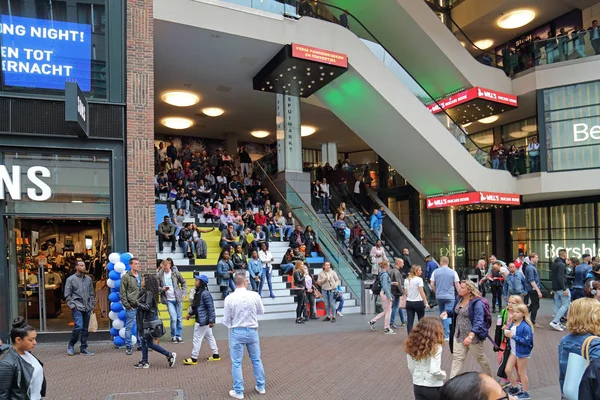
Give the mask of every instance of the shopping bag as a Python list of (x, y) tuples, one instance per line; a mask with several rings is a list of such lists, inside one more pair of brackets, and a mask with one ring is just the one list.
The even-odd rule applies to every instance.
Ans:
[(585, 339), (581, 351), (581, 355), (574, 353), (569, 354), (563, 387), (563, 395), (569, 400), (579, 400), (578, 395), (580, 382), (589, 363), (589, 348), (592, 341), (598, 337), (592, 335)]
[(399, 307), (401, 309), (406, 309), (406, 305), (407, 297), (405, 293), (404, 295), (400, 296)]
[(98, 328), (98, 323), (96, 315), (93, 311), (90, 316), (88, 328), (89, 333), (90, 332), (97, 332)]

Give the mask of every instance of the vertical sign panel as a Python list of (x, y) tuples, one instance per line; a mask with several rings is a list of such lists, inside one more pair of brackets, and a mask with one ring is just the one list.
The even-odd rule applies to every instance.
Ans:
[(284, 94), (276, 94), (276, 127), (277, 149), (277, 168), (278, 172), (282, 172), (286, 169), (285, 160), (285, 139), (284, 106)]
[(302, 171), (302, 154), (301, 131), (300, 98), (296, 96), (285, 95), (284, 97), (285, 103), (285, 162), (286, 170), (300, 172)]

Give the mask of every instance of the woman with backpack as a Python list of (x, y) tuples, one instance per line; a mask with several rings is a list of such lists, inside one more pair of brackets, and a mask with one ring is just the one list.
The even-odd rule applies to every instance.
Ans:
[(381, 270), (373, 285), (372, 291), (374, 296), (379, 296), (383, 310), (383, 311), (374, 318), (368, 322), (371, 329), (375, 330), (375, 324), (379, 319), (384, 318), (384, 334), (397, 334), (390, 327), (391, 311), (392, 313), (391, 306), (393, 299), (391, 289), (391, 284), (389, 274), (390, 265), (388, 261), (383, 261), (381, 264)]
[(453, 358), (450, 377), (452, 378), (460, 373), (465, 359), (469, 351), (473, 353), (483, 372), (491, 376), (491, 368), (490, 363), (484, 352), (484, 342), (488, 334), (489, 325), (491, 320), (491, 315), (489, 315), (489, 306), (473, 282), (469, 280), (462, 280), (459, 285), (458, 298), (454, 310), (450, 312), (443, 312), (440, 316), (441, 320), (452, 317), (451, 332), (450, 349), (453, 354)]

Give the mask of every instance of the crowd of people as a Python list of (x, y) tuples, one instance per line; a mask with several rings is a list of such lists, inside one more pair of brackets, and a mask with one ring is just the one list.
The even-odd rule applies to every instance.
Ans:
[(502, 142), (491, 147), (489, 154), (491, 163), (493, 169), (501, 169), (509, 171), (513, 176), (526, 174), (529, 167), (529, 173), (540, 172), (540, 146), (537, 137), (533, 137), (531, 141), (527, 146), (519, 147), (512, 145), (507, 149)]

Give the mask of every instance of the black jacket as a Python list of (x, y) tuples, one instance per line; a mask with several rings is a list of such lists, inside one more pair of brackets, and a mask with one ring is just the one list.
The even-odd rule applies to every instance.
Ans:
[(550, 268), (550, 272), (552, 283), (552, 290), (556, 292), (560, 292), (567, 289), (566, 272), (566, 264), (564, 260), (559, 257), (557, 257), (551, 265)]
[(600, 399), (600, 360), (596, 359), (589, 364), (582, 377), (579, 387), (579, 399)]
[(238, 253), (234, 253), (231, 258), (234, 266), (234, 269), (239, 269), (243, 268), (247, 266), (247, 261), (246, 257), (243, 253), (239, 254)]
[(391, 291), (392, 295), (397, 296), (401, 296), (404, 294), (403, 285), (403, 281), (402, 274), (400, 270), (394, 267), (395, 268), (390, 268), (389, 272), (390, 280), (393, 283), (397, 281), (398, 285), (391, 285)]
[(294, 287), (304, 289), (306, 288), (305, 283), (305, 278), (304, 274), (302, 270), (297, 270), (293, 273), (293, 277)]
[(195, 316), (197, 323), (201, 326), (205, 326), (210, 324), (208, 323), (215, 323), (216, 316), (215, 315), (215, 311), (213, 299), (207, 288), (200, 293), (196, 292), (192, 301), (191, 308), (191, 315)]
[(143, 337), (143, 323), (152, 321), (158, 319), (157, 311), (158, 307), (157, 301), (153, 294), (145, 289), (142, 289), (140, 292), (136, 317), (137, 321), (138, 333), (139, 331), (138, 337)]
[(299, 233), (296, 231), (295, 231), (291, 234), (290, 239), (290, 247), (295, 248), (295, 247), (299, 247), (299, 244), (297, 243), (298, 237), (299, 235), (301, 243), (306, 244), (304, 233)]
[[(7, 352), (2, 355), (0, 362), (0, 399), (15, 400), (29, 400), (28, 392), (33, 373), (33, 367), (23, 359), (19, 355), (12, 346), (5, 350), (7, 346), (3, 346), (2, 350)], [(46, 380), (44, 376), (44, 378), (40, 395), (45, 398), (46, 392)], [(42, 366), (44, 365), (40, 362)]]

